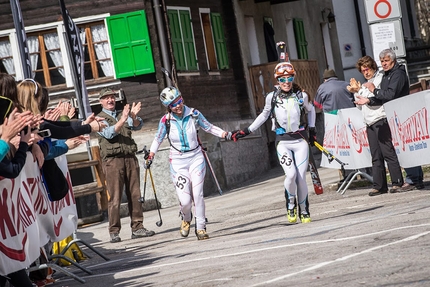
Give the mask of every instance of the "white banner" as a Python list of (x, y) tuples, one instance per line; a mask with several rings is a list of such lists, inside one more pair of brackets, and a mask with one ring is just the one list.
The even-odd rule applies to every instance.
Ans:
[[(399, 159), (400, 166), (404, 168), (430, 164), (430, 154), (429, 149), (430, 145), (429, 118), (430, 95), (430, 91), (427, 90), (403, 97), (390, 101), (384, 105), (392, 135), (393, 144)], [(325, 133), (323, 146), (337, 158), (344, 163), (346, 163), (345, 169), (358, 169), (367, 167), (371, 167), (371, 160), (370, 149), (368, 143), (367, 134), (361, 111), (356, 108), (340, 109), (337, 115), (328, 114), (324, 114), (325, 126)], [(327, 157), (323, 155), (320, 166), (339, 169), (340, 165), (336, 161), (328, 162)]]
[[(344, 169), (358, 169), (372, 166), (371, 165), (371, 159), (370, 150), (367, 138), (366, 127), (363, 120), (362, 112), (357, 108), (340, 109), (337, 115), (324, 113), (325, 131), (323, 146), (337, 158), (342, 162), (346, 164)], [(321, 166), (331, 168), (340, 169), (340, 164), (334, 160), (329, 164), (327, 157), (323, 155), (322, 157)]]
[(429, 124), (429, 112), (428, 107), (430, 107), (430, 90), (423, 91), (391, 101), (384, 105), (393, 138), (393, 143), (399, 158), (400, 165), (403, 167), (411, 167), (428, 164), (430, 163), (430, 156), (429, 149), (430, 145)]
[[(25, 165), (18, 177), (14, 179), (8, 179), (0, 177), (0, 205), (0, 275), (5, 275), (22, 269), (27, 267), (39, 257), (40, 253), (39, 248), (46, 244), (49, 240), (54, 241), (58, 241), (63, 239), (72, 234), (77, 229), (77, 213), (74, 196), (71, 188), (65, 198), (59, 201), (53, 202), (49, 201), (47, 194), (41, 181), (41, 176), (37, 164), (34, 160), (32, 154), (28, 151)], [(67, 161), (64, 154), (58, 160), (59, 166), (66, 175), (70, 185), (70, 175), (67, 168)]]

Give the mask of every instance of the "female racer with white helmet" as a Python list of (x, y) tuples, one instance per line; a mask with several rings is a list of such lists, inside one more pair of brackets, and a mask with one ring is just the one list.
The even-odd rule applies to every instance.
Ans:
[[(273, 124), (272, 129), (276, 134), (276, 147), (279, 161), (284, 171), (285, 175), (284, 185), (287, 209), (287, 215), (288, 221), (292, 223), (297, 221), (297, 204), (295, 198), (297, 193), (301, 222), (306, 223), (311, 222), (309, 210), (308, 194), (308, 190), (306, 182), (306, 172), (308, 167), (309, 153), (308, 139), (312, 144), (315, 137), (315, 112), (314, 107), (309, 101), (308, 95), (297, 84), (293, 83), (296, 72), (292, 64), (288, 62), (282, 62), (275, 67), (274, 74), (275, 79), (277, 79), (279, 86), (275, 91), (270, 93), (266, 96), (264, 108), (262, 112), (249, 127), (233, 134), (233, 140), (245, 137), (256, 130), (272, 115)], [(309, 140), (306, 129), (309, 125)]]
[(197, 131), (199, 127), (206, 132), (227, 140), (231, 140), (232, 132), (227, 132), (212, 124), (197, 110), (186, 106), (179, 90), (174, 87), (167, 87), (161, 92), (160, 97), (161, 102), (167, 109), (167, 113), (160, 120), (157, 132), (150, 148), (149, 160), (152, 160), (159, 147), (166, 136), (170, 144), (170, 169), (172, 178), (180, 203), (182, 219), (180, 230), (181, 236), (187, 237), (190, 230), (190, 224), (192, 220), (192, 206), (193, 200), (195, 205), (196, 229), (196, 235), (198, 240), (208, 239), (209, 237), (206, 230), (205, 204), (203, 194), (203, 188), (206, 169), (206, 165), (202, 149), (199, 143), (198, 138)]

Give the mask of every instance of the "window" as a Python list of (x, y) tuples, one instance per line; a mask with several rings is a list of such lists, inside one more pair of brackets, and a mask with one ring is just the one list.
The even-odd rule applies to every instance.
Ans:
[[(56, 22), (46, 24), (26, 27), (27, 37), (27, 43), (33, 75), (34, 79), (43, 85), (49, 87), (73, 87), (73, 81), (71, 71), (71, 64), (67, 53), (66, 44), (63, 34), (63, 22)], [(80, 35), (85, 57), (85, 80), (96, 80), (114, 76), (113, 68), (106, 27), (103, 20), (109, 15), (104, 14), (74, 20), (80, 29)], [(24, 79), (21, 67), (16, 67), (20, 62), (19, 52), (17, 38), (14, 31), (6, 30), (8, 31), (0, 31), (0, 72), (5, 72), (14, 76), (18, 80)]]
[(169, 25), (174, 56), (175, 62), (176, 70), (181, 71), (194, 71), (198, 70), (196, 53), (194, 40), (194, 36), (192, 27), (191, 22), (191, 17), (189, 8), (173, 7), (167, 7), (167, 12), (169, 21)]
[(95, 23), (90, 23), (83, 25), (77, 25), (81, 32), (81, 40), (84, 52), (84, 75), (86, 80), (93, 79), (98, 79), (104, 77), (110, 77), (114, 75), (107, 32), (104, 22), (99, 22)]
[(34, 79), (48, 87), (56, 85), (65, 84), (65, 78), (62, 54), (60, 48), (60, 44), (58, 34), (56, 30), (51, 30), (42, 32), (27, 34), (27, 44), (29, 49), (30, 59)]
[(222, 24), (221, 15), (218, 13), (209, 13), (209, 9), (200, 9), (201, 20), (204, 37), (204, 41), (206, 49), (209, 70), (222, 69), (229, 69), (228, 60), (224, 30)]
[(13, 55), (12, 51), (11, 44), (8, 37), (2, 37), (4, 38), (0, 38), (0, 72), (3, 73), (7, 73), (13, 76), (16, 74), (13, 59)]
[(106, 19), (108, 27), (116, 75), (117, 78), (132, 77), (138, 75), (146, 74), (155, 72), (155, 70), (146, 17), (145, 10), (111, 16)]
[(294, 18), (293, 21), (294, 30), (296, 42), (298, 54), (298, 58), (301, 59), (308, 59), (307, 43), (305, 35), (304, 28), (303, 20), (298, 18)]

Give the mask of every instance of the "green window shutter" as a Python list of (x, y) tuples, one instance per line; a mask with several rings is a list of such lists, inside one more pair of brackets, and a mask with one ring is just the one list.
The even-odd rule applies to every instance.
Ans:
[(155, 72), (154, 64), (145, 11), (142, 10), (129, 13), (116, 15), (106, 18), (107, 23), (112, 54), (116, 76), (118, 78), (130, 77)]
[(197, 61), (195, 52), (194, 39), (191, 23), (191, 19), (189, 11), (185, 10), (180, 10), (179, 12), (182, 30), (182, 34), (184, 46), (185, 57), (187, 64), (188, 70), (197, 70)]
[(227, 51), (226, 44), (222, 22), (221, 15), (218, 13), (211, 13), (211, 21), (214, 40), (217, 58), (218, 65), (219, 69), (227, 69), (229, 68)]
[(167, 13), (169, 21), (169, 25), (174, 56), (176, 69), (179, 70), (186, 70), (187, 68), (183, 44), (179, 21), (178, 10), (172, 10), (168, 9)]
[(305, 35), (304, 28), (303, 20), (301, 19), (295, 18), (294, 20), (293, 18), (293, 23), (297, 48), (299, 59), (308, 59), (307, 43)]

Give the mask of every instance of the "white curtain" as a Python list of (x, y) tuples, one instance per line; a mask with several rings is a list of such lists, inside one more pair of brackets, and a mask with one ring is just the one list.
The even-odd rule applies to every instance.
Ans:
[(27, 43), (30, 55), (30, 60), (32, 71), (32, 78), (36, 77), (35, 76), (35, 72), (33, 71), (37, 69), (37, 66), (39, 54), (38, 55), (39, 49), (39, 41), (37, 36), (29, 36), (27, 39)]
[[(94, 46), (97, 58), (101, 66), (103, 72), (105, 76), (114, 76), (113, 68), (111, 60), (111, 56), (110, 49), (108, 42), (107, 33), (106, 29), (104, 25), (96, 25), (91, 27), (91, 31), (94, 43), (95, 42)], [(101, 42), (102, 40), (107, 42), (97, 43), (97, 42)]]
[[(8, 74), (13, 75), (15, 74), (15, 69), (12, 56), (12, 52), (11, 45), (9, 41), (1, 41), (0, 44), (0, 58), (5, 58), (7, 59), (2, 59), (2, 62)], [(6, 57), (10, 57), (11, 58), (6, 58)]]
[[(53, 50), (48, 52), (55, 66), (58, 67), (63, 66), (63, 61), (61, 53), (60, 46), (59, 38), (57, 33), (50, 33), (48, 34), (44, 34), (44, 39), (45, 45), (48, 50)], [(65, 77), (64, 68), (57, 68), (58, 72), (64, 77)]]

